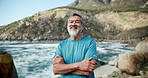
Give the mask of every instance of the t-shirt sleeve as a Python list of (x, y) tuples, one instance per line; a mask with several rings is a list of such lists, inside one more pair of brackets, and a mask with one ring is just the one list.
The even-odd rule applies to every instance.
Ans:
[(97, 55), (98, 55), (96, 48), (96, 42), (97, 41), (93, 40), (91, 41), (85, 56), (85, 59), (91, 58), (96, 59), (98, 59)]
[(58, 55), (62, 56), (62, 47), (61, 43), (60, 43), (57, 48), (55, 53), (54, 57)]

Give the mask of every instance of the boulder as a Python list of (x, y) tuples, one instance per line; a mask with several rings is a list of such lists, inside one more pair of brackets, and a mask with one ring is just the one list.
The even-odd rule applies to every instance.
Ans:
[(13, 62), (12, 56), (8, 53), (4, 51), (0, 51), (0, 78), (18, 78), (15, 66)]
[(142, 66), (148, 62), (148, 52), (141, 52), (131, 51), (133, 52), (126, 53), (119, 55), (119, 57), (117, 61), (116, 66), (118, 68), (123, 72), (125, 72), (129, 74), (139, 74), (139, 72)]
[(122, 54), (119, 55), (118, 60), (117, 59), (115, 66), (116, 64), (116, 68), (117, 67), (123, 72), (125, 72), (129, 74), (139, 74), (139, 72), (143, 66), (147, 63), (148, 63), (148, 41), (143, 41), (141, 42), (137, 45), (135, 50), (137, 51), (134, 51)]
[(95, 78), (110, 78), (110, 76), (115, 74), (116, 73), (121, 73), (121, 71), (117, 68), (114, 66), (106, 65), (102, 65), (104, 66), (101, 66), (97, 68), (94, 70), (95, 76)]
[(139, 42), (137, 46), (135, 47), (135, 51), (140, 52), (148, 52), (148, 40), (143, 41)]

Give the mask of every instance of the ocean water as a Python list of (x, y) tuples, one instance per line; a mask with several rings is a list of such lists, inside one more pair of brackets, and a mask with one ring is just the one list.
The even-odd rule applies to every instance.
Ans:
[[(40, 42), (39, 42), (0, 42), (0, 50), (6, 51), (12, 55), (13, 57), (14, 62), (16, 67), (19, 78), (53, 78), (55, 77), (52, 71), (52, 62), (54, 54), (59, 43)], [(128, 45), (126, 44), (117, 43), (109, 42), (97, 42), (97, 48), (99, 60), (106, 61), (112, 61), (116, 59), (117, 58), (119, 54), (129, 52), (135, 49), (133, 48), (135, 47), (123, 47), (124, 45)]]

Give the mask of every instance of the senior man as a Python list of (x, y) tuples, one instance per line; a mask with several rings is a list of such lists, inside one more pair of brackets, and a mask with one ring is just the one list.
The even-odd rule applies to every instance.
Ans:
[(94, 78), (94, 72), (93, 72), (95, 68), (96, 64), (97, 55), (96, 46), (96, 41), (93, 39), (86, 36), (83, 36), (82, 31), (84, 28), (83, 18), (78, 14), (74, 13), (68, 18), (68, 22), (67, 29), (69, 33), (70, 36), (71, 37), (65, 40), (61, 41), (57, 48), (53, 62), (53, 70), (54, 74), (61, 74), (61, 78)]

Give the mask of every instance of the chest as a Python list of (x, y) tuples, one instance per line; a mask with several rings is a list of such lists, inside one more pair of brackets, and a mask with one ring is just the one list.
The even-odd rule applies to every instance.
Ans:
[(69, 43), (65, 45), (64, 45), (63, 49), (64, 48), (62, 52), (63, 54), (63, 56), (65, 63), (69, 64), (72, 63), (79, 62), (83, 60), (84, 60), (85, 56), (86, 53), (89, 45), (85, 43)]

